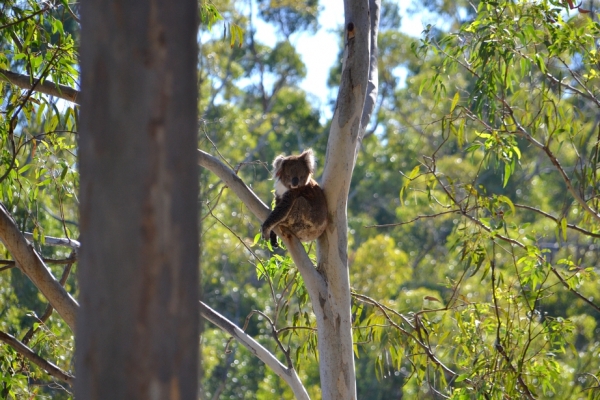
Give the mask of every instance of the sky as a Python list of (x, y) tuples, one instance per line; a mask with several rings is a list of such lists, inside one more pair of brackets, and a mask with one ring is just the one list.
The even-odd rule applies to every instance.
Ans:
[[(328, 97), (335, 97), (336, 93), (327, 88), (327, 81), (330, 68), (337, 62), (342, 62), (338, 58), (338, 33), (336, 29), (344, 24), (343, 0), (324, 0), (320, 2), (323, 8), (319, 16), (319, 29), (316, 34), (303, 33), (299, 35), (294, 35), (291, 39), (307, 68), (307, 77), (298, 85), (303, 89), (314, 96), (317, 102), (316, 106), (325, 114), (330, 112), (327, 102)], [(400, 6), (402, 17), (401, 31), (413, 36), (418, 36), (424, 28), (420, 15), (412, 15), (407, 18), (406, 11), (410, 1), (403, 1)], [(276, 43), (276, 34), (273, 27), (257, 19), (257, 25), (256, 36), (257, 40), (271, 46)]]

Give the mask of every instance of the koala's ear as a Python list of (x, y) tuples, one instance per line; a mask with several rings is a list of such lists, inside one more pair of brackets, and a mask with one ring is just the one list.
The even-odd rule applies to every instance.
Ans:
[(285, 157), (282, 155), (278, 155), (273, 162), (273, 175), (276, 176), (277, 176), (280, 170)]
[(301, 156), (306, 162), (311, 174), (315, 172), (316, 163), (314, 155), (313, 150), (309, 148), (302, 153)]

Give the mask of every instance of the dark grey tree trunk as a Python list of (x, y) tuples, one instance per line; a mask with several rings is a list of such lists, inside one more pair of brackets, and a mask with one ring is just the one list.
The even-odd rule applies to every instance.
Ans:
[(82, 29), (81, 52), (82, 86), (80, 137), (81, 215), (80, 308), (77, 321), (75, 394), (78, 399), (196, 399), (198, 386), (199, 297), (197, 206), (198, 195), (196, 126), (197, 102), (196, 64), (197, 0), (87, 0), (82, 3)]

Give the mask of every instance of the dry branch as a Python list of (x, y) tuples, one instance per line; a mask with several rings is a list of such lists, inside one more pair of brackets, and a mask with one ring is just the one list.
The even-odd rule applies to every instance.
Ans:
[[(65, 246), (70, 247), (73, 249), (77, 249), (81, 247), (80, 242), (69, 238), (61, 238), (49, 236), (44, 236), (44, 244), (48, 246)], [(24, 235), (27, 240), (31, 241), (35, 240), (33, 234), (29, 232), (25, 232)]]

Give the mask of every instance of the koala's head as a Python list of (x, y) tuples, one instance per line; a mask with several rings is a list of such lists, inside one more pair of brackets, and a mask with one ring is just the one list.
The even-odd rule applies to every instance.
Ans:
[(273, 161), (276, 194), (281, 195), (291, 189), (297, 188), (306, 185), (314, 172), (315, 166), (315, 161), (312, 149), (308, 149), (299, 155), (286, 156), (280, 155)]

